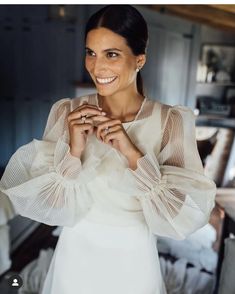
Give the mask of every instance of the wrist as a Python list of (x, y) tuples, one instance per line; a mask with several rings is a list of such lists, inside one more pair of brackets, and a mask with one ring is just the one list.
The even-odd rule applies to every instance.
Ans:
[(129, 155), (127, 158), (127, 159), (129, 163), (129, 168), (132, 168), (130, 169), (135, 170), (137, 167), (137, 160), (145, 155), (139, 150), (137, 149), (135, 150), (133, 150)]
[(82, 151), (78, 150), (76, 150), (70, 147), (70, 153), (71, 155), (80, 159), (82, 154)]

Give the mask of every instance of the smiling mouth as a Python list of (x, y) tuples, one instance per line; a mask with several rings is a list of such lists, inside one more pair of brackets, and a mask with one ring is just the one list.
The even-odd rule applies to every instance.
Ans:
[(104, 78), (100, 78), (96, 77), (96, 80), (98, 84), (103, 84), (101, 85), (110, 84), (115, 80), (116, 80), (117, 77), (116, 76), (114, 77)]

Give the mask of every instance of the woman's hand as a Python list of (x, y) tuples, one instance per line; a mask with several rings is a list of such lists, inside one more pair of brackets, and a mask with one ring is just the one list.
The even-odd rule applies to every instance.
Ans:
[(103, 141), (104, 143), (109, 144), (114, 148), (121, 152), (127, 159), (129, 161), (129, 165), (130, 167), (135, 169), (136, 167), (136, 163), (137, 159), (143, 156), (143, 155), (139, 149), (134, 145), (123, 127), (121, 121), (117, 119), (111, 119), (106, 116), (105, 117), (99, 116), (100, 117), (95, 117), (94, 120), (99, 122), (98, 127), (97, 125), (96, 135), (98, 139)]
[(67, 120), (68, 118), (68, 125), (70, 137), (70, 152), (73, 156), (78, 157), (80, 158), (83, 151), (85, 147), (88, 135), (92, 134), (94, 130), (93, 118), (96, 117), (98, 118), (104, 116), (105, 114), (101, 109), (94, 105), (89, 104), (85, 101), (83, 104), (75, 109), (71, 112), (69, 114)]

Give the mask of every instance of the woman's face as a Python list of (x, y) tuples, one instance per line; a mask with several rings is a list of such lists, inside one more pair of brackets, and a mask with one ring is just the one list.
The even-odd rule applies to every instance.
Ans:
[[(137, 73), (136, 71), (137, 65), (143, 65), (145, 61), (145, 55), (135, 56), (126, 42), (124, 38), (108, 29), (104, 28), (99, 28), (90, 31), (87, 36), (86, 41), (86, 51), (85, 66), (96, 86), (98, 93), (103, 96), (107, 96), (112, 95), (118, 92), (127, 90), (135, 87), (136, 77)], [(137, 63), (141, 60), (141, 64)]]

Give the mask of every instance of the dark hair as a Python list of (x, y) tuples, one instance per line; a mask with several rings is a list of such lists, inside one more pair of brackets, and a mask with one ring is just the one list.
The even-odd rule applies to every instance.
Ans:
[[(147, 47), (148, 43), (148, 30), (146, 21), (137, 9), (130, 5), (107, 5), (98, 11), (90, 17), (86, 25), (85, 32), (85, 40), (87, 35), (91, 30), (102, 27), (106, 28), (116, 33), (125, 38), (127, 44), (131, 49), (134, 55), (136, 56), (140, 54), (146, 54)], [(142, 77), (139, 71), (137, 77), (137, 89), (140, 94), (144, 96), (143, 85)]]

